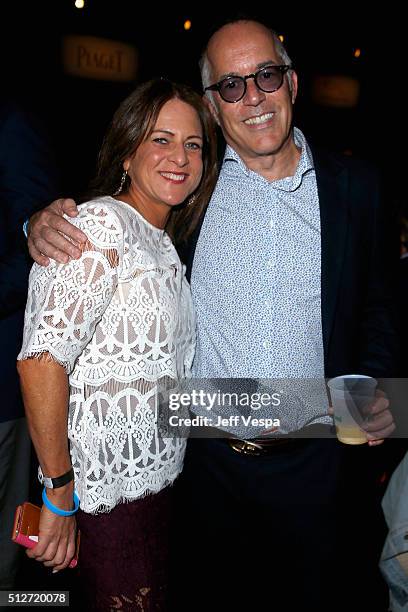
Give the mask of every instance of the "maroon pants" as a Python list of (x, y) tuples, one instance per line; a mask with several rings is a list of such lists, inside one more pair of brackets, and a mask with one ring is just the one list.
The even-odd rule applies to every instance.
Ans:
[(81, 541), (78, 568), (81, 588), (80, 593), (82, 608), (88, 610), (109, 611), (113, 610), (132, 611), (162, 611), (166, 609), (168, 574), (169, 530), (172, 490), (168, 487), (158, 494), (150, 495), (132, 502), (119, 504), (109, 513), (93, 515), (79, 511), (77, 515), (78, 526), (81, 531)]

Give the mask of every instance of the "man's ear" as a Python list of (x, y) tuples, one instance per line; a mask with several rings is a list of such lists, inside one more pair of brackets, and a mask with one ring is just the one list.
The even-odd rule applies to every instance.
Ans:
[(218, 125), (220, 125), (218, 109), (216, 107), (214, 103), (210, 98), (210, 97), (204, 94), (202, 98), (204, 102), (210, 111), (211, 114), (213, 118)]
[(292, 89), (291, 94), (292, 104), (294, 104), (297, 96), (298, 88), (298, 80), (297, 75), (295, 71), (292, 71), (291, 76), (292, 85)]

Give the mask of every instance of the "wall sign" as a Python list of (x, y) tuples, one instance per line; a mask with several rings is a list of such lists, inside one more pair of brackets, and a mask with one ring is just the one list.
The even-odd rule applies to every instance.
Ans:
[(65, 36), (63, 40), (63, 63), (65, 72), (70, 75), (84, 78), (115, 81), (132, 81), (136, 78), (137, 70), (137, 51), (133, 46), (120, 42), (89, 36)]

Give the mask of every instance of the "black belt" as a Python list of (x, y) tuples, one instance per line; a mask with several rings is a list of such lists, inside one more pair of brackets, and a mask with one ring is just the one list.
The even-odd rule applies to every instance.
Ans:
[(229, 438), (225, 439), (226, 443), (235, 451), (241, 454), (256, 456), (276, 454), (276, 452), (293, 450), (304, 446), (305, 439), (295, 438), (283, 438), (265, 439), (257, 439), (245, 440), (233, 438)]
[(323, 424), (316, 424), (305, 428), (295, 433), (295, 437), (287, 436), (272, 438), (256, 438), (249, 440), (234, 438), (226, 438), (225, 441), (233, 450), (239, 453), (252, 456), (271, 455), (280, 452), (285, 452), (294, 450), (303, 447), (308, 440), (317, 437), (333, 437), (333, 432), (331, 427)]

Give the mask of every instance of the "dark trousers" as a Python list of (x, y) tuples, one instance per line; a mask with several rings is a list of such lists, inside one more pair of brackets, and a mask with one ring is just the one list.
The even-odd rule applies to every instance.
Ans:
[(11, 541), (11, 534), (16, 507), (29, 499), (29, 492), (30, 459), (31, 451), (30, 440), (25, 417), (0, 423), (0, 589), (11, 589), (15, 586), (15, 582), (23, 552), (23, 548)]
[(271, 456), (254, 457), (242, 455), (230, 448), (225, 440), (194, 439), (189, 441), (184, 470), (177, 484), (176, 507), (177, 523), (173, 530), (172, 610), (218, 610), (233, 609), (272, 610), (278, 612), (297, 610), (387, 610), (387, 590), (378, 569), (378, 560), (385, 535), (385, 531), (375, 479), (376, 449), (365, 447), (347, 447), (332, 439), (301, 440), (298, 448), (278, 451)]

